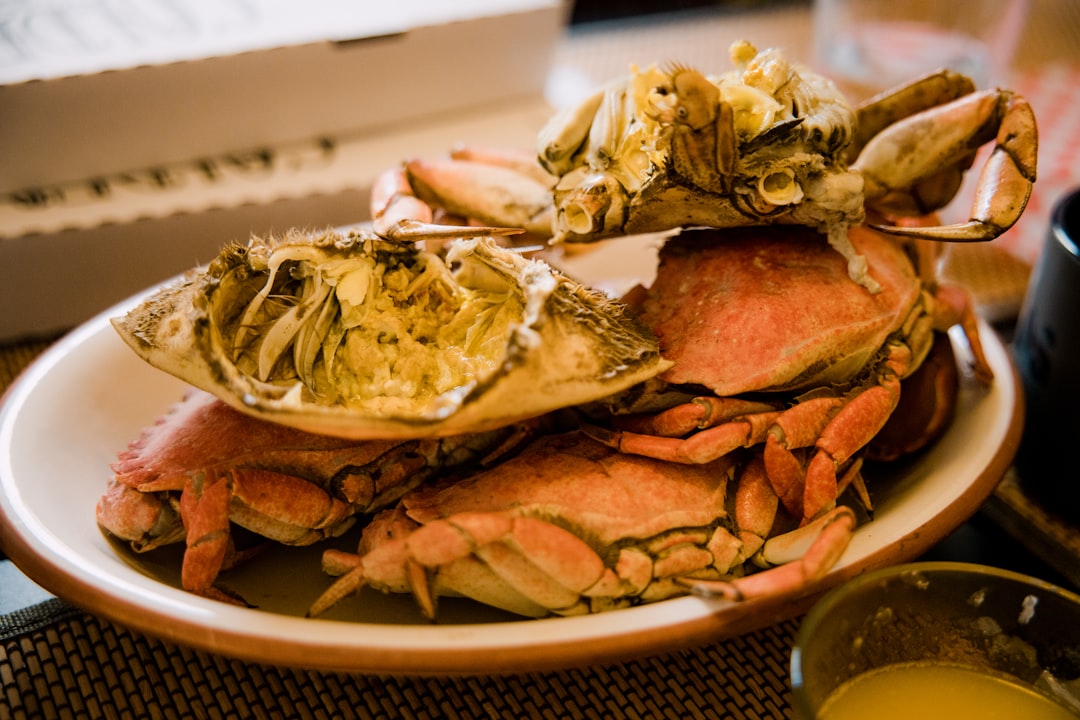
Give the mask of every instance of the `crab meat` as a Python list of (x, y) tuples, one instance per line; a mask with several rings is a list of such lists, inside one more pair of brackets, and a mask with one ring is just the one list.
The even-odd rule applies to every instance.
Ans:
[(127, 343), (149, 363), (215, 395), (242, 412), (311, 432), (358, 439), (444, 436), (497, 428), (556, 409), (594, 400), (626, 388), (667, 368), (654, 339), (611, 298), (571, 281), (541, 261), (527, 259), (484, 238), (455, 241), (445, 257), (363, 231), (306, 236), (292, 234), (275, 241), (254, 240), (246, 247), (227, 247), (212, 264), (159, 291), (113, 325)]
[(146, 552), (168, 544), (187, 541), (182, 568), (182, 586), (193, 593), (226, 600), (236, 600), (212, 585), (233, 556), (230, 527), (233, 523), (267, 539), (288, 545), (309, 545), (341, 534), (354, 525), (359, 514), (382, 510), (437, 472), (463, 467), (518, 441), (527, 434), (526, 428), (509, 427), (484, 433), (439, 439), (356, 441), (312, 434), (256, 419), (235, 410), (206, 392), (193, 391), (121, 453), (113, 466), (115, 475), (97, 505), (96, 518), (103, 531), (129, 544), (137, 552)]
[[(776, 593), (806, 591), (829, 570), (845, 547), (854, 527), (854, 513), (843, 507), (795, 537), (780, 536), (766, 541), (775, 524), (768, 502), (751, 496), (760, 491), (771, 493), (767, 484), (739, 480), (745, 470), (730, 457), (692, 468), (618, 453), (578, 433), (542, 437), (513, 458), (483, 473), (449, 484), (425, 486), (407, 495), (398, 507), (378, 515), (364, 531), (357, 555), (329, 549), (323, 554), (326, 572), (341, 576), (313, 605), (308, 614), (317, 615), (364, 585), (389, 592), (413, 593), (426, 616), (435, 618), (438, 596), (463, 596), (525, 616), (572, 615), (607, 610), (683, 595), (701, 583), (700, 591), (740, 599)], [(744, 577), (750, 560), (792, 562), (793, 566)], [(820, 543), (807, 550), (821, 532)]]

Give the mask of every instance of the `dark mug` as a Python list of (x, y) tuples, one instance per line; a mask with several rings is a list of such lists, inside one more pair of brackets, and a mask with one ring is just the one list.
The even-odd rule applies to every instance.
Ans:
[(1027, 494), (1053, 513), (1071, 522), (1080, 522), (1080, 483), (1078, 479), (1076, 450), (1080, 437), (1080, 187), (1061, 199), (1053, 209), (1048, 237), (1034, 267), (1017, 324), (1013, 353), (1023, 385), (1026, 403), (1025, 427), (1016, 465), (1021, 484)]

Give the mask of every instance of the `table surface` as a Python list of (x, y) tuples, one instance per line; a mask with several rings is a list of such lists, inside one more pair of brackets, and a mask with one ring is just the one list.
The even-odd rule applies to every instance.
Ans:
[[(485, 677), (402, 678), (326, 673), (243, 662), (166, 643), (81, 612), (35, 585), (7, 559), (0, 564), (0, 718), (98, 715), (176, 717), (191, 716), (332, 717), (350, 708), (355, 716), (459, 717), (716, 717), (765, 718), (790, 716), (787, 666), (798, 619), (701, 648), (607, 666), (525, 675)], [(727, 67), (726, 47), (740, 38), (784, 46), (793, 54), (808, 53), (808, 6), (800, 3), (747, 11), (713, 10), (593, 24), (571, 28), (556, 54), (553, 73), (564, 83), (597, 83), (624, 72), (628, 62), (670, 58), (701, 67)], [(1012, 495), (997, 494), (988, 505), (924, 556), (988, 564), (1032, 574), (1065, 586), (1077, 586), (1072, 528), (1058, 525), (1038, 507), (1015, 513), (1016, 489), (1012, 481)], [(1035, 0), (1014, 78), (1039, 112), (1039, 104), (1060, 103), (1062, 85), (1072, 98), (1080, 81), (1080, 4)], [(954, 272), (978, 285), (973, 291), (995, 299), (1002, 290), (1002, 271), (1012, 283), (997, 326), (1005, 335), (1023, 287), (1034, 237), (1041, 236), (1045, 209), (1061, 189), (1080, 180), (1073, 169), (1056, 167), (1050, 157), (1050, 171), (1041, 177), (1032, 206), (1002, 254), (957, 258)], [(49, 338), (0, 345), (0, 389), (50, 344)], [(1071, 138), (1080, 126), (1080, 114), (1055, 114), (1047, 124), (1052, 137)], [(1054, 525), (1050, 532), (1031, 533), (1032, 526)]]

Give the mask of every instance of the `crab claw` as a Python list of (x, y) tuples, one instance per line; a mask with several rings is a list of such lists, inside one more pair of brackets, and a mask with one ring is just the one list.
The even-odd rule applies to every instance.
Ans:
[(433, 223), (433, 213), (430, 205), (416, 196), (405, 172), (398, 168), (383, 172), (373, 185), (371, 201), (374, 231), (382, 237), (397, 241), (409, 241), (520, 235), (524, 230), (520, 228), (447, 225)]
[(405, 166), (406, 177), (413, 191), (419, 199), (461, 217), (477, 220), (482, 223), (523, 229), (540, 236), (550, 236), (553, 210), (550, 185), (508, 164), (493, 164), (489, 158), (481, 161), (446, 158), (408, 161)]
[[(916, 214), (928, 214), (950, 201), (959, 176), (931, 172), (932, 167), (958, 168), (969, 164), (974, 148), (993, 137), (995, 146), (979, 177), (970, 221), (953, 225), (920, 227), (876, 225), (877, 229), (894, 235), (944, 241), (986, 241), (996, 238), (1016, 222), (1027, 204), (1036, 175), (1037, 157), (1037, 126), (1031, 107), (1023, 98), (1004, 90), (990, 90), (967, 96), (922, 114), (881, 133), (866, 146), (857, 163), (865, 178), (868, 200), (881, 202), (887, 211), (897, 209), (889, 206), (904, 187), (912, 188)], [(934, 138), (932, 147), (925, 147), (919, 137)]]

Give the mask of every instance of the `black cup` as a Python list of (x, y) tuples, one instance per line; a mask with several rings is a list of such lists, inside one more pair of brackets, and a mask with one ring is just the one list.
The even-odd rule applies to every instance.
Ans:
[(1080, 478), (1077, 449), (1080, 442), (1080, 245), (1080, 187), (1061, 199), (1054, 208), (1047, 240), (1033, 270), (1018, 322), (1013, 352), (1023, 384), (1026, 403), (1026, 416), (1022, 444), (1016, 459), (1016, 466), (1024, 491), (1048, 510), (1071, 522), (1080, 523)]

